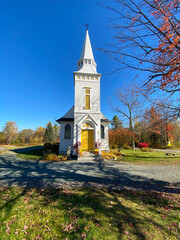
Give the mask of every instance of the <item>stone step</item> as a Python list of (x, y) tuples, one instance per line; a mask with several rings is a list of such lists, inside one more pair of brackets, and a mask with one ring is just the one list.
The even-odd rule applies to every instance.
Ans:
[(78, 160), (93, 160), (101, 158), (100, 157), (100, 156), (93, 153), (87, 152), (84, 153), (80, 156), (79, 156)]

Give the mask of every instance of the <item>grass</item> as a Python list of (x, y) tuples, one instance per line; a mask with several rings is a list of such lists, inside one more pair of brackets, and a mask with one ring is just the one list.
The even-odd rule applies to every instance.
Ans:
[(178, 206), (180, 202), (178, 195), (152, 192), (128, 191), (122, 191), (118, 192), (99, 189), (83, 188), (74, 190), (52, 189), (37, 189), (15, 188), (0, 188), (0, 235), (2, 240), (21, 239), (63, 239), (67, 240), (84, 239), (107, 239), (111, 240), (120, 239), (154, 239), (178, 239), (178, 231), (179, 211)]
[(18, 145), (20, 146), (16, 145), (0, 145), (3, 147), (7, 148), (7, 150), (10, 149), (18, 149), (31, 147), (42, 146), (44, 145), (42, 144), (37, 144), (39, 145), (35, 144), (33, 145)]
[(36, 160), (41, 160), (43, 157), (43, 149), (33, 149), (35, 150), (26, 151), (22, 153), (17, 153), (17, 156), (23, 159)]
[[(10, 240), (13, 239), (63, 239), (67, 240), (84, 239), (103, 239), (107, 240), (144, 239), (150, 240), (153, 239), (178, 239), (179, 215), (180, 197), (176, 194), (129, 190), (130, 191), (109, 191), (105, 189), (101, 189), (83, 188), (70, 190), (64, 189), (41, 189), (11, 188), (0, 187), (0, 239)], [(169, 156), (165, 156), (165, 152), (146, 152), (127, 150), (121, 150), (126, 156), (118, 161), (138, 163), (178, 163), (180, 157), (177, 153), (175, 157)], [(16, 154), (24, 159), (32, 159), (37, 160), (42, 158), (42, 149), (38, 149)]]
[[(170, 155), (166, 156), (165, 153), (166, 152), (153, 151), (155, 152), (143, 152), (140, 150), (133, 151), (131, 150), (122, 150), (122, 154), (123, 152), (125, 155), (125, 157), (118, 159), (118, 161), (123, 162), (130, 163), (149, 164), (180, 164), (180, 153), (176, 153), (176, 156), (172, 156)], [(39, 149), (35, 150), (27, 151), (23, 153), (18, 153), (18, 157), (25, 159), (27, 159), (38, 160), (43, 158), (43, 154), (42, 149)]]
[[(143, 152), (140, 150), (138, 150), (134, 151), (125, 149), (121, 152), (125, 154), (125, 157), (123, 157), (117, 160), (117, 161), (129, 163), (144, 164), (180, 164), (180, 153), (176, 153), (176, 156), (169, 155), (167, 156), (164, 154), (167, 152), (155, 151), (155, 150), (152, 152)], [(17, 153), (17, 156), (23, 159), (39, 160), (43, 159), (43, 153), (42, 149), (32, 149), (31, 151), (31, 147), (39, 147), (39, 145), (37, 146), (26, 146), (26, 151), (23, 152), (23, 147), (19, 146), (13, 151), (18, 152), (18, 149), (21, 149), (21, 153)], [(111, 151), (113, 152), (117, 152), (117, 149), (115, 149)], [(28, 149), (29, 147), (29, 151)]]
[(39, 160), (43, 158), (43, 148), (40, 148), (44, 146), (42, 145), (36, 145), (22, 146), (18, 146), (4, 145), (3, 147), (7, 148), (7, 150), (2, 152), (3, 153), (8, 153), (8, 151), (12, 151), (16, 153), (18, 155), (16, 156), (23, 159), (38, 160)]
[[(180, 153), (176, 153), (176, 156), (169, 155), (165, 155), (166, 152), (155, 151), (151, 152), (143, 152), (140, 150), (133, 151), (131, 150), (122, 150), (121, 152), (125, 154), (125, 157), (118, 159), (118, 161), (123, 162), (131, 163), (150, 164), (180, 164)], [(113, 152), (117, 151), (118, 150), (113, 150)]]

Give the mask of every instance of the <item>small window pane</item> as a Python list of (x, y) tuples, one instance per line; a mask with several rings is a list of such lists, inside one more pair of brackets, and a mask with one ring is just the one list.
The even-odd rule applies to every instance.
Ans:
[(71, 127), (68, 123), (65, 127), (65, 137), (64, 138), (66, 139), (70, 139), (71, 137)]
[(104, 136), (104, 127), (105, 126), (101, 125), (101, 139), (102, 139), (106, 138)]
[(85, 108), (88, 109), (90, 108), (90, 95), (86, 95), (85, 98)]
[(86, 89), (86, 94), (90, 94), (90, 90), (88, 89)]

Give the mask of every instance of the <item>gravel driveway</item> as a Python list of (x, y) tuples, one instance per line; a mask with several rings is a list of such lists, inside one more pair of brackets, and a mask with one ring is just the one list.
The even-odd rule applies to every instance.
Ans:
[(162, 191), (180, 193), (179, 184), (179, 179), (180, 165), (148, 165), (128, 164), (111, 161), (104, 161), (100, 159), (87, 160), (87, 159), (78, 161), (58, 162), (50, 162), (30, 160), (25, 160), (17, 158), (16, 154), (4, 153), (6, 154), (0, 154), (0, 185), (7, 186), (37, 187), (68, 187), (91, 186), (114, 188), (120, 189), (127, 188)]

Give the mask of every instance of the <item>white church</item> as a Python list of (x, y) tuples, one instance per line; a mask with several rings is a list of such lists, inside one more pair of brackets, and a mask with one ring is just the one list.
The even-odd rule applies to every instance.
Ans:
[(99, 145), (101, 150), (109, 151), (108, 124), (111, 122), (100, 112), (100, 82), (101, 74), (97, 73), (96, 64), (94, 58), (89, 36), (88, 29), (86, 31), (86, 35), (83, 47), (79, 61), (77, 63), (77, 71), (74, 72), (74, 82), (75, 96), (74, 105), (64, 116), (56, 121), (61, 125), (60, 144), (59, 154), (66, 153), (69, 145), (73, 154), (74, 152), (74, 146), (78, 144), (80, 147), (81, 151), (92, 151)]

